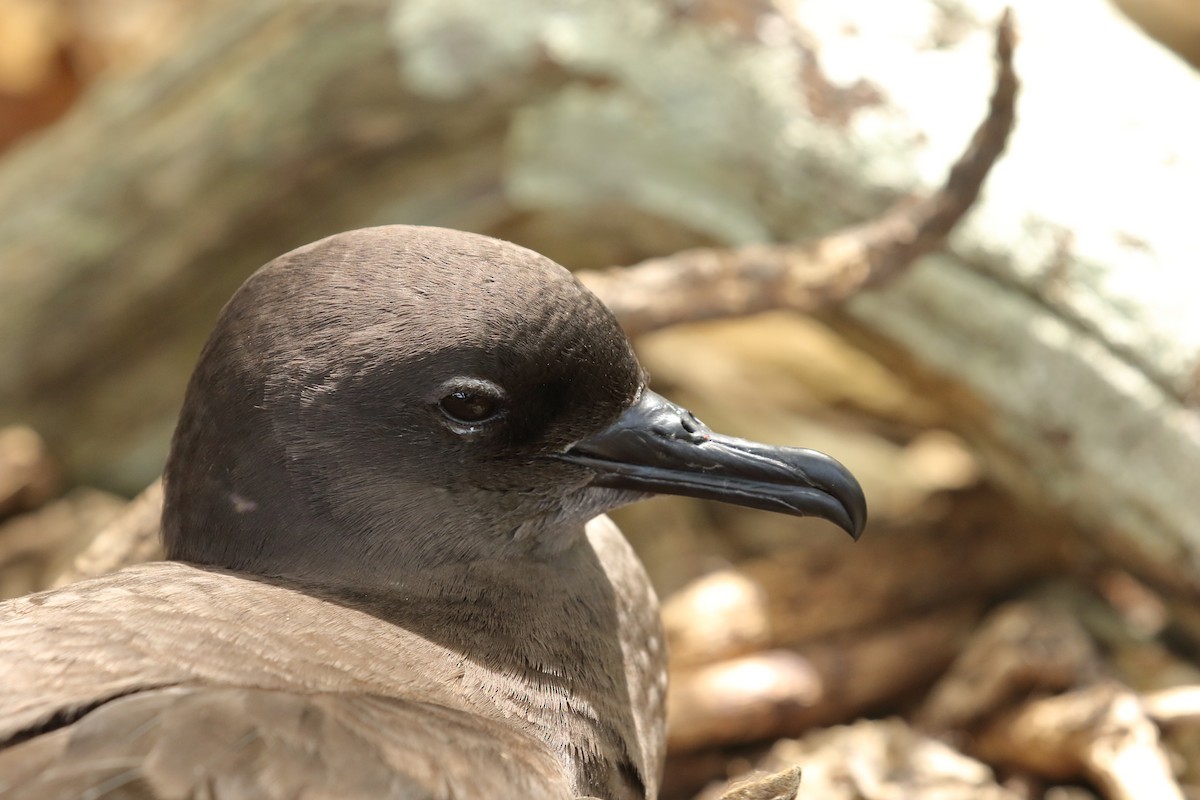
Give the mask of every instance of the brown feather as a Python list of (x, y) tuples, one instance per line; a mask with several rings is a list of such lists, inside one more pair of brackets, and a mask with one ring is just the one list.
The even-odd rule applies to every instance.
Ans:
[[(411, 585), (438, 593), (442, 600), (356, 597), (176, 563), (153, 563), (0, 605), (0, 738), (16, 744), (0, 752), (0, 795), (7, 797), (74, 797), (128, 779), (122, 790), (150, 797), (293, 797), (304, 791), (331, 796), (468, 797), (567, 797), (578, 785), (606, 797), (641, 797), (661, 769), (663, 659), (657, 602), (627, 544), (606, 517), (590, 523), (585, 545), (527, 575), (511, 566), (466, 568), (461, 580), (427, 576)], [(651, 647), (622, 642), (617, 629), (633, 623), (649, 631)], [(478, 615), (478, 597), (504, 596), (491, 613)], [(470, 587), (456, 598), (443, 585)], [(590, 581), (585, 576), (593, 563), (603, 569)]]

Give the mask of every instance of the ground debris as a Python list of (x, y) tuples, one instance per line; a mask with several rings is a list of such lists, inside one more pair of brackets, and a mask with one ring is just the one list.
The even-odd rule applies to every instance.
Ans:
[[(813, 732), (801, 739), (779, 741), (755, 767), (774, 774), (780, 770), (799, 770), (801, 777), (798, 798), (826, 800), (1020, 800), (1019, 796), (999, 785), (987, 765), (956, 752), (948, 746), (913, 729), (903, 719), (864, 721)], [(729, 797), (724, 787), (714, 787), (701, 794), (697, 800), (713, 800)], [(771, 795), (745, 795), (754, 798)]]

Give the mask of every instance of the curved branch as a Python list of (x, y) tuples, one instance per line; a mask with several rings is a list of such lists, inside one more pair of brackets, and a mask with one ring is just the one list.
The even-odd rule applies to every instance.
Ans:
[(1012, 61), (1016, 38), (1011, 13), (1006, 10), (996, 28), (997, 78), (987, 115), (940, 189), (925, 198), (902, 200), (877, 219), (807, 243), (747, 246), (735, 249), (705, 248), (687, 250), (665, 258), (650, 259), (632, 267), (583, 272), (578, 276), (609, 305), (631, 336), (683, 322), (737, 316), (777, 309), (789, 309), (808, 312), (846, 300), (863, 289), (890, 280), (923, 255), (938, 248), (976, 200), (987, 176), (1005, 148), (1015, 120), (1015, 103), (1019, 85)]

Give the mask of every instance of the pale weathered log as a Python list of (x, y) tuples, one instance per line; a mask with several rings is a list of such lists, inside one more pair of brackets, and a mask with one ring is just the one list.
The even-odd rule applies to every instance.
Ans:
[[(1075, 8), (1017, 1), (1022, 33), (1018, 67), (1026, 77), (1017, 134), (968, 225), (956, 233), (950, 248), (885, 290), (856, 298), (836, 324), (883, 358), (894, 358), (933, 398), (941, 395), (955, 427), (979, 449), (992, 470), (1014, 489), (1061, 505), (1096, 531), (1107, 549), (1141, 575), (1194, 595), (1200, 586), (1200, 502), (1193, 476), (1200, 473), (1200, 416), (1197, 412), (1200, 338), (1194, 302), (1195, 253), (1200, 253), (1200, 229), (1188, 223), (1186, 198), (1200, 176), (1200, 86), (1192, 72), (1134, 31), (1102, 3)], [(845, 45), (866, 54), (884, 38), (867, 36)], [(914, 78), (889, 74), (883, 81), (895, 92)], [(1063, 41), (1077, 41), (1068, 69), (1061, 60)], [(1070, 32), (1087, 29), (1086, 43)]]
[(686, 251), (631, 267), (581, 274), (581, 279), (604, 299), (631, 336), (673, 324), (780, 309), (810, 312), (844, 301), (865, 289), (893, 279), (920, 257), (938, 248), (978, 197), (985, 178), (1005, 148), (1013, 126), (1018, 83), (1012, 65), (1014, 42), (1011, 14), (1005, 13), (997, 29), (997, 76), (989, 111), (966, 151), (954, 165), (943, 186), (927, 197), (898, 204), (878, 219), (801, 245), (752, 245), (734, 249), (709, 248)]

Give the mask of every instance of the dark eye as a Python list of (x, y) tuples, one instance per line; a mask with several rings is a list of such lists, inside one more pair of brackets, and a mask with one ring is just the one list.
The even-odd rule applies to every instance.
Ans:
[(452, 423), (470, 426), (486, 422), (499, 416), (504, 411), (504, 393), (499, 387), (487, 381), (471, 380), (447, 387), (448, 392), (438, 400), (438, 406), (443, 415)]
[(499, 405), (496, 399), (488, 396), (467, 391), (459, 391), (443, 397), (440, 402), (440, 407), (445, 414), (456, 421), (467, 423), (477, 423), (494, 416)]

